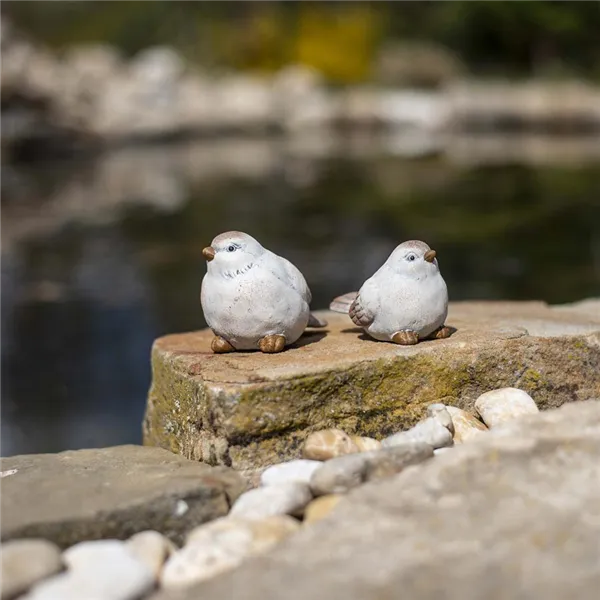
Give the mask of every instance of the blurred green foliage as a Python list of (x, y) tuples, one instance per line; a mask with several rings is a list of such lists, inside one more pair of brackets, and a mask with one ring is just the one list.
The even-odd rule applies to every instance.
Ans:
[(1, 9), (37, 38), (59, 48), (74, 42), (106, 42), (116, 45), (126, 54), (132, 54), (147, 46), (158, 44), (172, 44), (191, 60), (209, 68), (273, 71), (288, 63), (303, 63), (317, 68), (332, 81), (344, 83), (367, 80), (372, 74), (379, 48), (387, 41), (426, 42), (444, 46), (458, 55), (474, 74), (521, 76), (579, 75), (600, 79), (600, 2), (556, 1), (495, 2), (489, 1), (376, 2), (256, 1), (235, 2), (158, 0), (154, 1), (34, 1), (4, 0)]

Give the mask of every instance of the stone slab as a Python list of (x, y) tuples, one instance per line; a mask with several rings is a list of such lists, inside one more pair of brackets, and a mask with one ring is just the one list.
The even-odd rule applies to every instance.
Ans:
[(307, 526), (265, 556), (249, 560), (236, 570), (180, 593), (158, 593), (151, 600), (237, 600), (305, 600), (309, 597), (360, 600), (415, 598), (422, 600), (525, 600), (534, 598), (548, 600), (596, 600), (600, 581), (600, 401), (571, 404), (512, 423), (432, 459), (383, 482), (367, 484), (342, 499), (327, 517)]
[(309, 432), (336, 426), (351, 434), (381, 438), (411, 426), (424, 416), (427, 404), (440, 401), (470, 411), (479, 394), (500, 387), (517, 387), (529, 393), (541, 409), (556, 407), (568, 401), (588, 399), (600, 395), (600, 300), (592, 300), (554, 308), (540, 302), (468, 302), (451, 304), (447, 323), (457, 329), (450, 339), (427, 341), (408, 348), (369, 339), (346, 316), (326, 311), (317, 314), (330, 322), (326, 331), (311, 330), (284, 353), (273, 355), (250, 352), (215, 355), (210, 351), (210, 330), (166, 336), (155, 341), (152, 352), (153, 377), (144, 425), (144, 443), (165, 448), (192, 459), (244, 469), (253, 469), (300, 456), (301, 444)]
[(235, 499), (245, 488), (245, 480), (231, 469), (210, 466), (189, 460), (158, 448), (146, 448), (139, 446), (119, 446), (105, 449), (69, 451), (56, 454), (24, 455), (1, 459), (1, 471), (8, 474), (2, 478), (1, 511), (1, 538), (3, 542), (10, 539), (36, 537), (49, 539), (63, 548), (84, 540), (107, 538), (125, 539), (137, 532), (151, 529), (159, 531), (175, 541), (181, 541), (184, 532), (206, 521), (225, 515)]

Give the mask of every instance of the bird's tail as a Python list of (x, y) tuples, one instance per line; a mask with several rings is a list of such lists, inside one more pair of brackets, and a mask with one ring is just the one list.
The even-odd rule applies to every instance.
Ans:
[(327, 321), (320, 319), (313, 314), (311, 313), (310, 312), (307, 327), (316, 328), (322, 328), (327, 327), (328, 324)]
[(331, 311), (348, 314), (350, 307), (356, 298), (359, 292), (354, 292), (350, 292), (343, 295), (337, 297), (331, 302), (329, 307)]

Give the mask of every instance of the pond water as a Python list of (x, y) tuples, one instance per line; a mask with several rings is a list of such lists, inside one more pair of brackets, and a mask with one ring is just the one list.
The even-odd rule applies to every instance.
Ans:
[(398, 242), (421, 238), (435, 248), (452, 299), (539, 299), (556, 304), (600, 294), (600, 159), (575, 150), (524, 153), (522, 142), (513, 143), (509, 152), (485, 151), (477, 144), (468, 151), (420, 151), (408, 158), (391, 144), (378, 147), (360, 140), (346, 140), (334, 147), (308, 140), (292, 144), (274, 140), (219, 141), (115, 150), (95, 159), (2, 168), (2, 455), (141, 442), (140, 424), (150, 379), (149, 354), (153, 339), (159, 335), (204, 327), (198, 296), (205, 267), (200, 250), (223, 230), (238, 229), (253, 234), (267, 247), (289, 258), (303, 271), (312, 289), (314, 309), (326, 307), (333, 296), (355, 289), (377, 269)]

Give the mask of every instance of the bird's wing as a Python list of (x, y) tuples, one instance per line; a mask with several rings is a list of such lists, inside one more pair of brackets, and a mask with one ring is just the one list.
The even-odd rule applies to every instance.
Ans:
[(303, 275), (291, 262), (286, 259), (268, 251), (271, 256), (269, 260), (262, 263), (266, 265), (276, 277), (288, 285), (293, 289), (309, 304), (312, 298), (310, 290)]
[(349, 316), (355, 325), (363, 327), (367, 327), (373, 323), (375, 316), (369, 309), (367, 309), (363, 301), (359, 292), (349, 309)]
[(354, 324), (363, 327), (367, 327), (372, 324), (379, 309), (380, 301), (380, 289), (373, 277), (371, 277), (362, 285), (355, 299), (349, 309), (349, 315)]
[(349, 314), (352, 321), (358, 326), (367, 327), (374, 321), (376, 310), (379, 305), (379, 295), (377, 286), (373, 281), (372, 277), (364, 283), (359, 292), (350, 292), (335, 298), (330, 304), (330, 310), (337, 312)]

